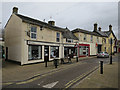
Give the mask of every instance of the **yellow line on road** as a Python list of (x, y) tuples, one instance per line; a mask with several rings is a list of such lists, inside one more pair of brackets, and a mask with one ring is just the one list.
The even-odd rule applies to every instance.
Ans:
[(66, 84), (65, 83), (65, 88), (68, 88), (78, 81), (85, 76), (97, 68), (99, 66), (96, 67), (92, 70), (89, 72), (87, 72), (81, 75), (70, 81)]

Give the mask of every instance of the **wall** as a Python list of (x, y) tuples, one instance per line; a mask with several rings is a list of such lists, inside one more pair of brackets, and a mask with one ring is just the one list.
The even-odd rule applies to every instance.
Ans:
[(8, 22), (6, 27), (5, 28), (5, 47), (8, 47), (8, 59), (16, 61), (21, 62), (22, 56), (22, 50), (21, 52), (22, 48), (21, 42), (23, 42), (21, 40), (23, 39), (21, 38), (22, 32), (21, 34), (22, 30), (22, 27), (21, 29), (22, 25), (22, 20), (19, 18), (14, 14), (13, 13), (9, 21)]

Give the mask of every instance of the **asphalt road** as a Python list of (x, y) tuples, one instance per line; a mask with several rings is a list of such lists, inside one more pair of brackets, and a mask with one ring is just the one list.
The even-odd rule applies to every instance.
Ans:
[[(101, 60), (105, 63), (103, 64), (108, 63), (109, 63), (109, 60), (111, 59), (107, 58), (90, 58), (88, 59), (82, 60), (77, 63), (71, 64), (72, 65), (68, 68), (61, 70), (57, 72), (53, 72), (49, 73), (46, 75), (36, 77), (30, 80), (27, 80), (23, 82), (17, 82), (13, 84), (2, 87), (4, 88), (70, 88), (78, 82), (84, 78), (88, 75), (92, 73), (96, 68), (97, 70), (99, 65), (99, 61), (101, 61)], [(118, 56), (114, 56), (116, 57), (113, 57), (113, 61), (117, 61), (118, 60)]]

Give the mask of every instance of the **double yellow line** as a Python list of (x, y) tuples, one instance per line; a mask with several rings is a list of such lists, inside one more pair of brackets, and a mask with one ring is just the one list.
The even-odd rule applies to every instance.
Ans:
[(65, 85), (65, 89), (69, 88), (71, 86), (84, 77), (89, 75), (90, 74), (94, 71), (97, 70), (98, 66), (96, 67), (90, 71), (83, 74), (70, 81), (66, 84)]

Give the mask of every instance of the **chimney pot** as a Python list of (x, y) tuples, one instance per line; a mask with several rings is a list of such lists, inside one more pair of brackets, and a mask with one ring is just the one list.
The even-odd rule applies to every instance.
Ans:
[(112, 31), (112, 25), (110, 23), (109, 27), (109, 31)]
[(100, 30), (98, 31), (101, 31), (101, 27), (97, 28)]
[(97, 23), (95, 23), (94, 26), (94, 31), (97, 31)]
[(18, 13), (18, 8), (17, 7), (13, 7), (13, 13), (16, 14)]

